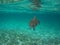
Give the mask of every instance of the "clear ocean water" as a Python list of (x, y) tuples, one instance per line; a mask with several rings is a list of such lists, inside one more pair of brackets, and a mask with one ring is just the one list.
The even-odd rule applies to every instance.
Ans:
[[(17, 4), (13, 4), (15, 5), (11, 4), (6, 5), (8, 4), (2, 5), (0, 5), (0, 45), (60, 45), (60, 11), (58, 10), (59, 11), (53, 10), (54, 6), (50, 11), (49, 9), (51, 8), (46, 9), (43, 9), (39, 10), (41, 9), (37, 10), (32, 10), (27, 7), (21, 8), (20, 8), (16, 5), (19, 5), (19, 3)], [(29, 27), (29, 23), (32, 18), (33, 20), (34, 15), (35, 16), (39, 19), (40, 23), (41, 24), (37, 26), (35, 30), (33, 30), (33, 29)], [(26, 4), (25, 1), (24, 3)]]

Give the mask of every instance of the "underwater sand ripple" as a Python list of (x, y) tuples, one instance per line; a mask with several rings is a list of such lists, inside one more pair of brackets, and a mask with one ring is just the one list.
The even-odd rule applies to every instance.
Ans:
[(59, 45), (60, 43), (60, 38), (56, 36), (54, 37), (55, 34), (52, 35), (52, 38), (51, 36), (47, 38), (47, 36), (50, 34), (43, 36), (45, 35), (40, 35), (44, 37), (39, 37), (35, 38), (32, 36), (31, 38), (30, 36), (23, 33), (24, 32), (20, 33), (13, 30), (8, 31), (10, 30), (0, 30), (0, 45)]

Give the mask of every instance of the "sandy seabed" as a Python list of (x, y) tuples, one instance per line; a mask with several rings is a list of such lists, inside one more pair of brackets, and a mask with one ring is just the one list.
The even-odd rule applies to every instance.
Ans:
[[(41, 35), (40, 37), (34, 38), (34, 37), (24, 33), (25, 32), (21, 32), (14, 30), (0, 30), (0, 45), (60, 45), (60, 38), (57, 36), (53, 36), (56, 34), (53, 34), (49, 33), (45, 35)], [(52, 35), (49, 35), (50, 34)], [(48, 37), (48, 38), (47, 39), (47, 37)]]

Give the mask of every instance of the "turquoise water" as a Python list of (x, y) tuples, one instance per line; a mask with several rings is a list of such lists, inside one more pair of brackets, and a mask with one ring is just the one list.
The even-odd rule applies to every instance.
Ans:
[[(12, 3), (0, 4), (0, 45), (60, 45), (60, 4), (59, 0), (55, 0), (49, 1), (51, 0), (47, 1), (49, 0), (42, 0), (41, 3), (41, 8), (40, 8), (36, 10), (35, 11), (33, 5), (30, 4), (32, 3), (27, 0), (25, 0), (21, 2)], [(30, 20), (31, 22), (31, 18), (32, 20), (35, 15), (39, 20), (40, 21), (40, 25), (37, 25), (36, 29), (34, 31), (29, 25)]]
[[(1, 40), (0, 43), (2, 45), (4, 44), (4, 45), (14, 45), (15, 44), (15, 45), (53, 45), (54, 44), (55, 45), (55, 44), (60, 44), (60, 38), (59, 37), (60, 37), (60, 13), (59, 12), (44, 12), (44, 13), (19, 13), (19, 12), (2, 12), (0, 13), (0, 39)], [(29, 22), (30, 22), (30, 20), (35, 16), (40, 20), (40, 25), (37, 26), (35, 31), (33, 30), (29, 27)], [(12, 43), (12, 41), (15, 43)], [(20, 41), (18, 42), (18, 40)], [(25, 43), (24, 41), (26, 41)], [(32, 42), (30, 42), (31, 40)], [(57, 43), (55, 43), (57, 41)], [(14, 42), (15, 39), (15, 42)], [(22, 43), (22, 44), (19, 43)], [(8, 40), (10, 40), (8, 41)], [(5, 42), (5, 41), (7, 41)], [(2, 38), (1, 38), (2, 37)], [(53, 41), (52, 41), (53, 40)], [(9, 41), (10, 41), (10, 42)], [(37, 42), (36, 41), (37, 41)], [(41, 41), (41, 42), (40, 42)], [(7, 43), (8, 42), (8, 43)], [(36, 44), (35, 44), (36, 43)]]

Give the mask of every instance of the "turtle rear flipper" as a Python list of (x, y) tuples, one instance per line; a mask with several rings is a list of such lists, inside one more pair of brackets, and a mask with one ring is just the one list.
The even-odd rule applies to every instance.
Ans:
[(33, 27), (34, 32), (35, 31), (35, 27)]

